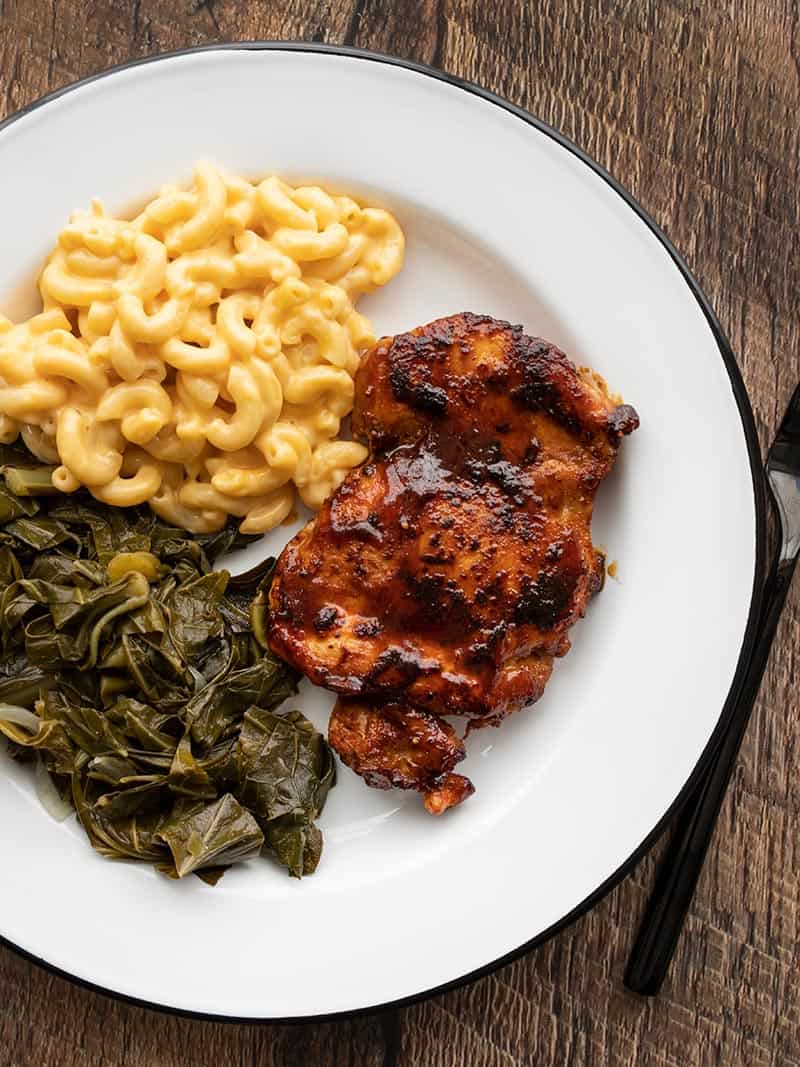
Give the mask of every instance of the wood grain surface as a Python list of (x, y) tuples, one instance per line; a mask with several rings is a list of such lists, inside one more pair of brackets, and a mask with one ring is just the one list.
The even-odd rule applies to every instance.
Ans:
[[(0, 0), (0, 118), (64, 83), (130, 58), (212, 41), (263, 38), (345, 42), (434, 64), (501, 93), (559, 128), (611, 171), (657, 219), (691, 264), (731, 339), (752, 398), (762, 444), (766, 444), (800, 373), (799, 229), (800, 18), (795, 0), (494, 0), (275, 0), (193, 0), (83, 3), (79, 0)], [(800, 1065), (800, 847), (798, 843), (800, 730), (795, 686), (800, 588), (794, 590), (712, 848), (667, 985), (656, 1000), (638, 999), (621, 987), (624, 964), (653, 877), (658, 849), (590, 914), (535, 953), (481, 981), (408, 1009), (342, 1023), (288, 1026), (239, 1026), (196, 1022), (137, 1008), (74, 986), (0, 948), (0, 1067), (142, 1067), (264, 1065), (327, 1067), (516, 1067), (520, 1065), (781, 1065)]]

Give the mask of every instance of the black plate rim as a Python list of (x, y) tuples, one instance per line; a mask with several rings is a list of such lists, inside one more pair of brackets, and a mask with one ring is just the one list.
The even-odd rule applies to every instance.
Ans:
[(313, 42), (269, 40), (213, 43), (165, 52), (125, 62), (79, 79), (40, 97), (0, 122), (0, 133), (22, 117), (76, 89), (120, 71), (186, 55), (217, 51), (278, 51), (318, 53), (341, 56), (404, 68), (449, 84), (498, 106), (551, 138), (604, 180), (647, 226), (668, 253), (703, 312), (719, 348), (742, 423), (752, 479), (756, 528), (754, 572), (749, 614), (733, 680), (714, 731), (678, 796), (633, 853), (596, 889), (558, 921), (513, 950), (480, 967), (441, 984), (392, 1001), (344, 1011), (285, 1017), (235, 1016), (182, 1009), (126, 994), (76, 976), (25, 950), (0, 934), (0, 944), (36, 965), (83, 988), (135, 1006), (190, 1019), (238, 1024), (299, 1024), (350, 1019), (409, 1006), (483, 978), (532, 951), (588, 913), (629, 874), (657, 840), (695, 789), (727, 728), (756, 642), (767, 550), (767, 501), (761, 453), (751, 404), (733, 350), (707, 298), (681, 254), (653, 218), (609, 172), (562, 133), (529, 112), (481, 86), (425, 64), (362, 48)]

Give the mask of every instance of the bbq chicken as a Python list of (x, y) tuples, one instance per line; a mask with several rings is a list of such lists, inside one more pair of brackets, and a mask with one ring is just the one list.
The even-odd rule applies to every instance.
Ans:
[(283, 549), (270, 592), (270, 645), (314, 682), (340, 694), (329, 727), (329, 740), (344, 762), (374, 786), (419, 789), (430, 812), (439, 814), (473, 792), (470, 781), (452, 770), (465, 755), (464, 743), (444, 716), (466, 716), (469, 729), (493, 724), (541, 697), (556, 658), (569, 651), (569, 630), (604, 581), (604, 558), (592, 544), (590, 526), (595, 492), (613, 466), (621, 438), (639, 426), (636, 411), (612, 397), (598, 375), (575, 367), (558, 348), (502, 321), (465, 312), (380, 341), (366, 355), (357, 373), (352, 433), (371, 449), (366, 463), (351, 472), (314, 519)]

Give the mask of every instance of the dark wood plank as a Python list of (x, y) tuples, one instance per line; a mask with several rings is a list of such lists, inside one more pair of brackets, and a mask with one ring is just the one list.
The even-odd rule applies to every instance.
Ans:
[[(794, 0), (732, 0), (725, 4), (697, 4), (688, 0), (508, 0), (502, 5), (469, 0), (281, 0), (267, 4), (219, 0), (82, 4), (75, 0), (0, 0), (0, 116), (59, 85), (124, 59), (220, 39), (288, 38), (352, 43), (435, 64), (500, 92), (562, 129), (631, 189), (682, 250), (710, 297), (736, 351), (752, 398), (762, 444), (766, 444), (800, 371), (800, 130), (800, 20)], [(536, 953), (473, 985), (383, 1018), (300, 1027), (243, 1027), (187, 1021), (124, 1005), (50, 975), (0, 949), (0, 1064), (147, 1066), (176, 1064), (361, 1065), (524, 1067), (567, 1064), (691, 1067), (695, 1065), (800, 1065), (800, 1015), (796, 977), (800, 960), (800, 847), (798, 839), (800, 737), (794, 681), (797, 676), (800, 590), (791, 599), (719, 828), (667, 986), (655, 1002), (625, 994), (620, 982), (625, 958), (655, 870), (656, 856), (649, 857), (593, 912)]]

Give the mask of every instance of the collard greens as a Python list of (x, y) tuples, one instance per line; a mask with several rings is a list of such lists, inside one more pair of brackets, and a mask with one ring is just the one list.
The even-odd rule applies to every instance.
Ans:
[(48, 471), (18, 445), (0, 447), (0, 729), (15, 759), (41, 759), (60, 795), (71, 803), (94, 848), (107, 857), (147, 860), (172, 878), (196, 873), (213, 885), (227, 866), (266, 851), (297, 877), (314, 871), (319, 861), (323, 838), (315, 823), (335, 776), (332, 754), (325, 740), (299, 711), (276, 710), (296, 690), (297, 674), (270, 653), (265, 642), (265, 608), (272, 561), (235, 580), (211, 563), (241, 539), (233, 526), (211, 536), (193, 536), (160, 522), (149, 510), (111, 508), (82, 493), (67, 497), (52, 493)]

